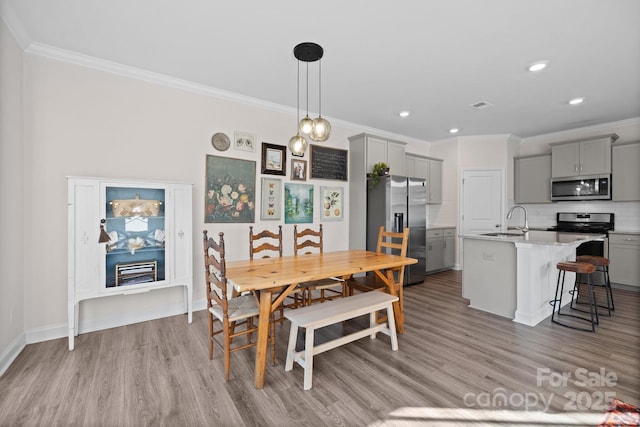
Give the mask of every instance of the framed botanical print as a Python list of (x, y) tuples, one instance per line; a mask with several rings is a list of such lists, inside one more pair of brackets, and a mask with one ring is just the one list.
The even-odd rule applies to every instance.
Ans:
[(306, 181), (307, 169), (307, 163), (305, 160), (293, 159), (291, 161), (291, 175), (290, 179), (300, 181)]
[(344, 204), (343, 187), (328, 187), (320, 186), (320, 205), (322, 221), (339, 221), (343, 220), (344, 208)]
[(286, 176), (286, 147), (278, 145), (262, 142), (262, 173), (265, 174), (279, 175)]
[(261, 220), (281, 220), (282, 200), (282, 179), (268, 178), (263, 177), (261, 180), (261, 212), (260, 216)]
[(313, 223), (313, 203), (314, 197), (313, 190), (314, 186), (309, 184), (305, 184), (285, 183), (285, 194), (284, 198), (285, 224), (290, 224)]
[(255, 196), (256, 162), (246, 160), (206, 155), (206, 164), (205, 223), (255, 223)]

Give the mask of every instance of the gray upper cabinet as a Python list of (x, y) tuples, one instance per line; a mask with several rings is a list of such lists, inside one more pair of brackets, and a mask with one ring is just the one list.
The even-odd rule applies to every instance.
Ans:
[(428, 184), (427, 203), (434, 204), (442, 203), (442, 175), (443, 161), (438, 159), (429, 159), (429, 175)]
[(640, 201), (640, 170), (640, 141), (621, 144), (614, 144), (612, 151), (612, 167), (613, 171), (612, 180), (612, 201)]
[(613, 134), (551, 144), (552, 156), (551, 177), (565, 177), (589, 175), (607, 174), (611, 174), (611, 150), (612, 142), (619, 137)]
[(366, 175), (371, 172), (373, 165), (378, 162), (385, 162), (389, 165), (391, 174), (400, 175), (405, 175), (405, 143), (391, 140), (363, 133), (349, 137), (349, 218), (349, 249), (366, 249), (366, 217), (368, 185)]
[(406, 154), (405, 159), (405, 175), (412, 177), (425, 179), (427, 182), (427, 203), (434, 204), (442, 203), (442, 172), (443, 160), (412, 154)]
[(386, 140), (379, 138), (366, 135), (360, 135), (366, 147), (366, 173), (370, 172), (374, 164), (380, 162), (384, 162), (388, 164), (390, 169), (390, 174), (399, 175), (405, 175), (405, 152), (404, 143)]
[(551, 202), (550, 186), (551, 174), (551, 154), (527, 156), (514, 158), (514, 197), (516, 203), (547, 203)]

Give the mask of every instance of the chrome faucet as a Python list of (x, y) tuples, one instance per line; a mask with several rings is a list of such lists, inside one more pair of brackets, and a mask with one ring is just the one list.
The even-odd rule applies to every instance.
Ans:
[(516, 208), (521, 208), (524, 212), (524, 227), (515, 227), (525, 233), (527, 233), (529, 230), (527, 211), (525, 207), (521, 205), (514, 205), (509, 211), (506, 217), (508, 220), (512, 218), (513, 212)]

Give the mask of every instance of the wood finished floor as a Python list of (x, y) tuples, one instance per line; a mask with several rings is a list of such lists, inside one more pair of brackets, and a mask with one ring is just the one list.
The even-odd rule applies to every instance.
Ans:
[[(577, 331), (550, 324), (549, 318), (533, 328), (466, 307), (468, 302), (461, 297), (461, 272), (451, 271), (426, 277), (425, 283), (405, 289), (406, 333), (399, 337), (399, 352), (390, 351), (389, 338), (381, 334), (375, 341), (366, 338), (315, 357), (312, 390), (303, 392), (303, 371), (297, 364), (292, 372), (283, 372), (289, 325), (277, 325), (277, 365), (268, 364), (265, 389), (254, 389), (254, 349), (232, 354), (231, 382), (225, 383), (219, 348), (213, 361), (208, 361), (205, 312), (196, 312), (191, 326), (182, 315), (78, 336), (75, 351), (68, 352), (66, 338), (28, 345), (0, 380), (0, 425), (129, 426), (161, 425), (180, 426), (293, 426), (534, 425), (597, 425), (605, 406), (602, 398), (614, 396), (635, 405), (640, 404), (640, 294), (614, 289), (616, 309), (612, 318), (603, 317), (595, 334)], [(317, 342), (364, 324), (365, 317), (324, 331)], [(581, 385), (583, 370), (594, 382), (603, 368), (608, 377), (604, 384)], [(567, 383), (548, 381), (558, 379), (558, 373), (570, 373)], [(538, 369), (548, 370), (551, 376), (538, 376)]]

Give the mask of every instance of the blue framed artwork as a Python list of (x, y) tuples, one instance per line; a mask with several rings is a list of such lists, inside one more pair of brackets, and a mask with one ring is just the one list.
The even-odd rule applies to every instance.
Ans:
[(284, 202), (285, 220), (285, 224), (290, 224), (313, 223), (313, 211), (314, 189), (313, 185), (307, 184), (303, 184), (285, 183)]

